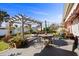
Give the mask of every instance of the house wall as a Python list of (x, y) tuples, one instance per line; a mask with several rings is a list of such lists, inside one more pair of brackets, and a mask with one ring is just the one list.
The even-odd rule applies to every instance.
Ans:
[(66, 30), (70, 33), (72, 33), (72, 28), (71, 30), (72, 25), (71, 21), (67, 21), (65, 24), (65, 26)]
[[(74, 34), (74, 35), (79, 37), (79, 3), (75, 3), (77, 4), (74, 4), (72, 8), (71, 9), (71, 10), (67, 16), (68, 17), (65, 16), (63, 20), (64, 20), (64, 24), (66, 29), (70, 31), (69, 32)], [(78, 49), (79, 47), (79, 39), (78, 41)], [(70, 22), (71, 22), (71, 23), (70, 24)]]
[(71, 26), (72, 31), (71, 31), (74, 35), (79, 36), (79, 18), (76, 18), (73, 22)]
[[(71, 10), (66, 18), (64, 22), (65, 22), (65, 26), (66, 28), (69, 32), (75, 34), (73, 35), (79, 36), (79, 16), (78, 18), (79, 10), (79, 4), (74, 4), (72, 8), (71, 9)], [(76, 15), (77, 15), (77, 16), (76, 17)]]

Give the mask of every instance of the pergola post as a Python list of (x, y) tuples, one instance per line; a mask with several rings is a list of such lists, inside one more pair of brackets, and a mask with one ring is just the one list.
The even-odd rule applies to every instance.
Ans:
[(12, 28), (13, 24), (13, 20), (12, 22), (10, 17), (9, 19), (7, 28), (7, 32), (5, 36), (6, 39), (9, 40), (12, 34), (12, 30), (14, 30)]
[(23, 22), (24, 18), (22, 16), (21, 22), (22, 22), (21, 26), (22, 24), (21, 31), (22, 38), (24, 41), (24, 20)]
[(29, 25), (30, 33), (31, 35), (31, 29), (32, 31), (31, 27), (31, 24), (27, 24)]
[[(16, 16), (18, 15), (14, 15), (19, 18), (21, 22), (21, 30), (22, 40), (24, 40), (24, 22), (25, 18), (21, 15)], [(21, 17), (21, 18), (20, 19), (20, 17)]]

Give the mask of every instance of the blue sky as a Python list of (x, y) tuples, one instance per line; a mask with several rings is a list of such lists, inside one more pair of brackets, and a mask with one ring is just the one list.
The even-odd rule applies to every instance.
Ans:
[(11, 16), (18, 15), (16, 14), (21, 13), (27, 16), (29, 16), (36, 19), (37, 20), (39, 20), (43, 22), (44, 24), (45, 19), (49, 25), (52, 23), (60, 23), (62, 20), (63, 10), (64, 4), (62, 3), (18, 3), (20, 4), (16, 3), (6, 3), (8, 4), (3, 3), (1, 4), (0, 5), (0, 9), (7, 11), (9, 15), (10, 13)]

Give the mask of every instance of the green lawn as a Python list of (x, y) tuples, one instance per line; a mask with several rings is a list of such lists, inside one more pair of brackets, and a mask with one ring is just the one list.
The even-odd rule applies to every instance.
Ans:
[(9, 48), (9, 44), (5, 43), (4, 41), (0, 41), (0, 51), (1, 51), (5, 50)]

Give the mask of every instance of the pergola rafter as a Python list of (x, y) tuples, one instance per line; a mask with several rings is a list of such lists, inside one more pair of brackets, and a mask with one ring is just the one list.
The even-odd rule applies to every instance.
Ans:
[(25, 19), (27, 22), (27, 20), (32, 22), (35, 23), (40, 24), (41, 22), (31, 18), (32, 17), (27, 17), (21, 14), (18, 14)]
[[(21, 19), (26, 23), (31, 23), (34, 24), (32, 23), (37, 24), (41, 24), (42, 22), (35, 20), (30, 17), (26, 17), (22, 15), (14, 15), (16, 16), (11, 18), (14, 22), (15, 24), (16, 21), (21, 21)], [(18, 23), (20, 22), (16, 22)]]

